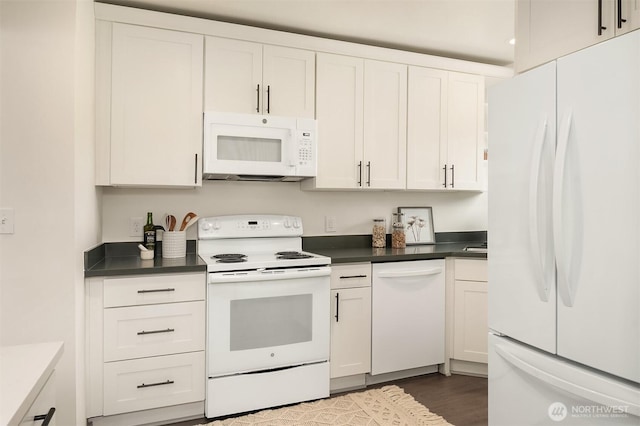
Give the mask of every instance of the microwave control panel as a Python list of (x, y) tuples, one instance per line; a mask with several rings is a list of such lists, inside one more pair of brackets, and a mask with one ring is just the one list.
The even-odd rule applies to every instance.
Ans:
[(297, 161), (298, 159), (298, 165), (300, 169), (311, 167), (315, 164), (315, 152), (314, 135), (312, 131), (308, 130), (298, 130), (297, 144), (298, 150)]

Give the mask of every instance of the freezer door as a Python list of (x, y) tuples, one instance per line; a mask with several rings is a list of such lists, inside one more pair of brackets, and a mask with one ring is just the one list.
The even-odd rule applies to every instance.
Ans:
[(489, 425), (494, 426), (533, 425), (552, 425), (556, 424), (585, 426), (616, 425), (639, 425), (640, 419), (640, 387), (577, 366), (559, 358), (514, 342), (505, 338), (489, 334)]
[(489, 88), (489, 148), (488, 233), (490, 252), (489, 258), (489, 328), (549, 352), (555, 352), (556, 337), (555, 330), (556, 318), (555, 314), (556, 292), (551, 217), (552, 177), (556, 134), (555, 84), (556, 72), (555, 63), (550, 63)]
[(558, 135), (554, 182), (554, 236), (558, 273), (558, 333), (557, 353), (562, 356), (635, 382), (640, 381), (640, 184), (640, 32), (636, 31), (557, 60), (558, 108)]

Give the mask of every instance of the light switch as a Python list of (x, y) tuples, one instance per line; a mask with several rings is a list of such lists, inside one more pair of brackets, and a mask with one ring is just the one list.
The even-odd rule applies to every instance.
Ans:
[(0, 208), (0, 234), (14, 234), (14, 208)]
[(334, 216), (325, 216), (325, 232), (336, 232), (336, 217)]

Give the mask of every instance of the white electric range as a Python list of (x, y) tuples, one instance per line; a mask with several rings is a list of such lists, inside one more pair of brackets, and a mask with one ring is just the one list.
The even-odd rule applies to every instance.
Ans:
[(302, 251), (302, 222), (299, 217), (275, 215), (236, 215), (201, 218), (198, 224), (198, 254), (207, 264), (207, 388), (204, 414), (209, 418), (320, 398), (329, 396), (330, 258)]

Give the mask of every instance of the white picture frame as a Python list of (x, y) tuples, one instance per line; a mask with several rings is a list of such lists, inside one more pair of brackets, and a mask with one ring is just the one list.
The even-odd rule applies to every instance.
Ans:
[(435, 244), (435, 235), (433, 223), (432, 207), (398, 207), (397, 212), (403, 214), (403, 219), (405, 231), (406, 243), (407, 245), (430, 244)]

